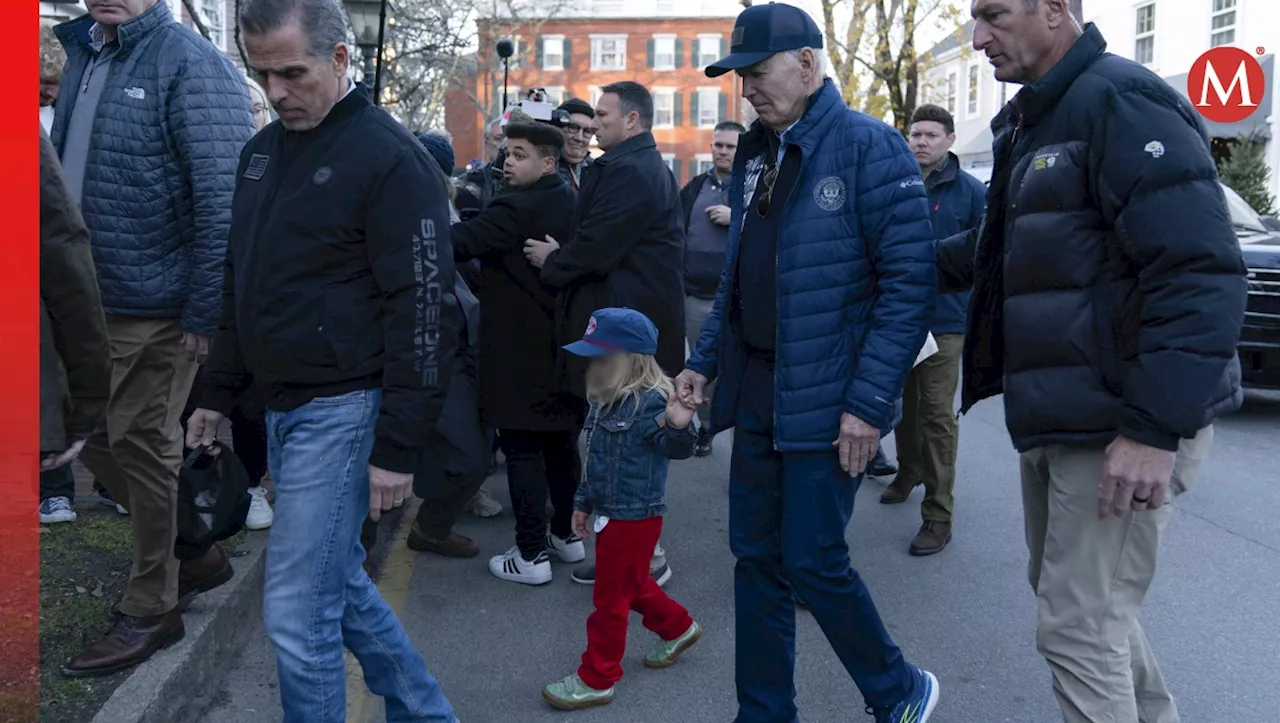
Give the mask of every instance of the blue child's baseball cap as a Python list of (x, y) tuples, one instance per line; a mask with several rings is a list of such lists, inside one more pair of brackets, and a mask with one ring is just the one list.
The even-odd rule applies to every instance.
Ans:
[(747, 68), (765, 60), (776, 53), (808, 47), (818, 49), (823, 48), (823, 36), (815, 22), (805, 11), (797, 7), (781, 3), (770, 2), (749, 7), (738, 15), (732, 32), (729, 55), (705, 68), (705, 74), (709, 77), (717, 77), (726, 73)]
[(582, 357), (598, 357), (623, 352), (652, 355), (657, 353), (658, 331), (650, 319), (640, 312), (629, 308), (604, 308), (593, 313), (582, 338), (563, 347), (566, 351)]

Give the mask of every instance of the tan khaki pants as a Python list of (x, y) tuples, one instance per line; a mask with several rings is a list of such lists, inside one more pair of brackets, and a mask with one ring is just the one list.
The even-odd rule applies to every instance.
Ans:
[(959, 427), (955, 412), (955, 395), (958, 384), (964, 336), (960, 334), (940, 334), (935, 336), (939, 351), (910, 370), (904, 387), (902, 420), (894, 431), (899, 465), (899, 479), (923, 483), (925, 494), (921, 507), (924, 522), (952, 522)]
[(184, 455), (180, 420), (197, 368), (185, 350), (178, 320), (106, 316), (112, 359), (112, 382), (105, 429), (88, 439), (81, 458), (87, 468), (130, 513), (134, 536), (132, 574), (118, 608), (125, 615), (144, 617), (167, 613), (177, 605), (178, 562), (173, 554), (176, 531), (177, 475)]
[[(1037, 648), (1051, 668), (1054, 691), (1066, 723), (1177, 723), (1180, 718), (1138, 621), (1139, 609), (1155, 574), (1161, 535), (1172, 509), (1168, 504), (1160, 510), (1132, 511), (1119, 518), (1098, 519), (1098, 489), (1104, 461), (1104, 448), (1053, 445), (1021, 454), (1021, 474), (1027, 542), (1030, 554), (1028, 574), (1038, 602)], [(1183, 440), (1176, 459), (1170, 496), (1187, 491), (1209, 453), (1214, 432), (1208, 426), (1193, 439)]]

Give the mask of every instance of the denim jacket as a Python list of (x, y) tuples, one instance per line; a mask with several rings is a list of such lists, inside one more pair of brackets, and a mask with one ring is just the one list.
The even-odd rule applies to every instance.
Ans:
[(603, 410), (597, 404), (591, 407), (584, 425), (588, 449), (582, 478), (575, 499), (574, 509), (618, 520), (631, 521), (661, 516), (665, 513), (665, 495), (669, 459), (688, 459), (693, 453), (696, 441), (693, 423), (683, 429), (674, 429), (667, 425), (665, 415), (667, 402), (659, 391), (652, 390)]

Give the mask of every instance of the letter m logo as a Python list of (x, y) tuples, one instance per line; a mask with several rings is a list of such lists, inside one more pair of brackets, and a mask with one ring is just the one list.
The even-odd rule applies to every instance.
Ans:
[(1261, 64), (1251, 55), (1242, 49), (1224, 46), (1211, 49), (1197, 58), (1188, 74), (1187, 93), (1197, 111), (1208, 120), (1224, 124), (1235, 123), (1243, 120), (1256, 111), (1265, 91), (1265, 77)]

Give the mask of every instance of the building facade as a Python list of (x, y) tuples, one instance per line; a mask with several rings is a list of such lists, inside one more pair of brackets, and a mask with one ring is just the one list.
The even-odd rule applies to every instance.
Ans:
[[(1276, 93), (1275, 52), (1280, 43), (1280, 1), (1267, 0), (1084, 0), (1084, 20), (1096, 24), (1108, 44), (1107, 51), (1141, 62), (1188, 98), (1187, 74), (1197, 57), (1215, 46), (1232, 45), (1256, 54), (1265, 74), (1266, 88), (1255, 101), (1260, 106), (1247, 120), (1232, 124), (1205, 123), (1217, 151), (1245, 136), (1264, 143), (1272, 193), (1280, 197), (1280, 93)], [(957, 143), (954, 149), (966, 169), (987, 181), (992, 165), (990, 120), (1018, 90), (1020, 86), (997, 82), (983, 54), (972, 48), (973, 24), (969, 23), (956, 35), (946, 39), (927, 52), (920, 100), (946, 106), (956, 118)]]
[(710, 149), (713, 126), (724, 120), (743, 120), (745, 101), (740, 97), (732, 73), (713, 80), (705, 76), (703, 68), (726, 54), (734, 17), (727, 14), (721, 17), (557, 17), (521, 25), (483, 19), (478, 22), (479, 51), (468, 72), (455, 80), (446, 102), (446, 126), (452, 135), (459, 166), (482, 156), (484, 123), (500, 115), (503, 108), (503, 73), (493, 45), (500, 36), (513, 38), (517, 53), (511, 58), (506, 97), (508, 103), (520, 100), (532, 88), (545, 88), (550, 101), (558, 103), (574, 96), (595, 104), (602, 88), (616, 81), (631, 80), (647, 86), (653, 92), (655, 108), (653, 135), (669, 166), (681, 184), (711, 165)]

